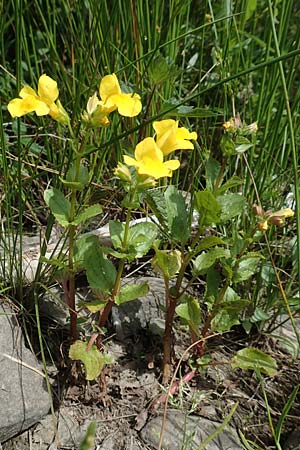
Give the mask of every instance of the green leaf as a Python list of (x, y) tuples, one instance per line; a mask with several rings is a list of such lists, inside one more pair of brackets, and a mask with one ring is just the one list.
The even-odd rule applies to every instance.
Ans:
[(221, 283), (221, 276), (219, 272), (213, 268), (211, 267), (208, 271), (206, 277), (205, 303), (208, 307), (208, 310), (211, 311), (214, 304), (218, 296), (219, 288), (219, 287)]
[(84, 187), (81, 183), (77, 182), (71, 182), (67, 181), (60, 177), (59, 178), (62, 183), (63, 183), (66, 188), (76, 191), (82, 191)]
[(221, 167), (220, 163), (210, 156), (209, 157), (206, 162), (206, 186), (209, 191), (213, 191), (217, 180), (220, 173)]
[(199, 335), (199, 327), (201, 320), (201, 310), (200, 305), (198, 300), (190, 295), (185, 294), (180, 297), (180, 304), (176, 308), (176, 313), (180, 318), (184, 319), (197, 336)]
[(239, 350), (237, 353), (232, 359), (231, 364), (232, 368), (240, 368), (244, 370), (253, 370), (258, 371), (264, 373), (269, 376), (275, 376), (277, 373), (277, 365), (276, 360), (259, 349), (249, 347)]
[(150, 209), (158, 220), (159, 224), (164, 228), (168, 227), (167, 226), (166, 202), (166, 200), (163, 193), (160, 189), (150, 189), (146, 191), (145, 196), (146, 202)]
[(228, 135), (223, 135), (220, 142), (220, 147), (222, 152), (225, 157), (228, 157), (236, 154), (235, 148), (235, 144), (231, 137), (227, 136)]
[(204, 118), (215, 117), (224, 113), (221, 110), (209, 108), (203, 108), (190, 106), (180, 105), (180, 106), (176, 108), (176, 116), (181, 117), (187, 117), (192, 118), (190, 117), (199, 118)]
[(257, 7), (257, 0), (247, 0), (246, 5), (245, 17), (245, 21), (246, 21), (252, 16), (255, 11)]
[(174, 65), (168, 60), (160, 54), (157, 54), (152, 60), (148, 68), (148, 75), (153, 85), (159, 84), (171, 79), (174, 78)]
[(221, 208), (221, 216), (220, 218), (222, 222), (225, 222), (236, 216), (240, 214), (244, 211), (245, 205), (245, 200), (243, 196), (238, 194), (232, 193), (228, 194), (216, 197)]
[(128, 284), (121, 287), (119, 294), (115, 299), (115, 303), (118, 305), (128, 302), (147, 295), (149, 291), (149, 287), (147, 283), (143, 283), (139, 284)]
[(247, 254), (239, 260), (236, 268), (234, 272), (232, 280), (234, 283), (238, 283), (242, 281), (244, 281), (248, 279), (256, 272), (259, 261), (263, 258), (262, 255), (261, 255), (256, 252), (250, 252)]
[(222, 301), (218, 307), (217, 313), (215, 315), (212, 321), (212, 328), (220, 333), (226, 331), (231, 330), (232, 326), (240, 324), (240, 318), (239, 320), (241, 314), (249, 304), (248, 300), (241, 299), (241, 297), (229, 286), (226, 291)]
[(96, 421), (94, 421), (90, 423), (85, 433), (85, 435), (82, 441), (81, 442), (79, 450), (93, 450), (95, 446), (95, 440), (96, 430), (97, 426)]
[(203, 225), (211, 225), (220, 222), (221, 208), (219, 203), (217, 199), (212, 192), (204, 190), (205, 191), (200, 191), (195, 193), (195, 208), (199, 214), (199, 222)]
[(168, 279), (170, 279), (176, 275), (180, 269), (181, 265), (181, 253), (177, 250), (171, 250), (173, 251), (155, 249), (155, 255), (152, 260), (152, 264), (155, 270), (160, 272)]
[(198, 256), (193, 262), (193, 266), (192, 273), (194, 277), (196, 277), (207, 272), (209, 268), (213, 266), (218, 259), (223, 258), (229, 258), (230, 256), (230, 251), (226, 249), (217, 247), (208, 251), (207, 253), (203, 253)]
[(101, 311), (106, 306), (107, 302), (99, 299), (97, 299), (92, 301), (86, 302), (81, 302), (78, 304), (79, 308), (85, 307), (83, 308), (85, 308), (92, 313), (95, 313)]
[(243, 184), (243, 180), (240, 178), (236, 176), (234, 176), (231, 178), (219, 187), (216, 191), (216, 195), (219, 196), (228, 190), (239, 186)]
[(87, 220), (98, 215), (102, 213), (102, 208), (99, 204), (95, 204), (86, 208), (86, 209), (76, 216), (72, 223), (72, 224), (76, 226), (83, 223)]
[(210, 236), (203, 238), (198, 245), (196, 250), (197, 252), (197, 253), (201, 251), (206, 250), (214, 246), (219, 245), (225, 245), (225, 242), (220, 238), (216, 236)]
[(109, 221), (109, 231), (113, 246), (116, 249), (121, 249), (124, 236), (125, 225), (119, 221)]
[(253, 145), (246, 137), (242, 136), (238, 136), (235, 141), (235, 149), (236, 153), (243, 153), (253, 146)]
[(84, 166), (81, 163), (77, 174), (76, 162), (73, 162), (67, 172), (66, 177), (66, 181), (69, 182), (77, 182), (84, 187), (88, 184), (89, 180), (89, 173), (88, 168)]
[(100, 244), (98, 237), (94, 235), (87, 235), (82, 237), (76, 242), (74, 258), (78, 265), (86, 269), (87, 278), (91, 288), (107, 293), (111, 292), (115, 282), (116, 276), (116, 270), (112, 262), (107, 259)]
[(183, 196), (176, 188), (175, 186), (171, 185), (165, 191), (164, 195), (166, 202), (166, 209), (168, 224), (170, 235), (172, 240), (176, 240), (181, 242), (182, 244), (186, 243), (190, 236), (190, 229), (189, 216), (187, 212), (186, 204)]
[(269, 320), (271, 316), (265, 312), (262, 308), (258, 307), (256, 307), (254, 312), (249, 319), (251, 323), (256, 323), (264, 321)]
[(68, 199), (66, 199), (63, 193), (56, 188), (52, 188), (44, 191), (44, 199), (49, 208), (59, 224), (65, 227), (69, 226), (70, 214), (71, 205)]
[(99, 351), (94, 343), (88, 351), (88, 343), (78, 340), (71, 345), (69, 352), (69, 357), (73, 360), (77, 360), (81, 361), (84, 365), (86, 374), (86, 380), (95, 380), (100, 374), (103, 369), (107, 364), (111, 364), (113, 361), (112, 357)]
[(215, 316), (211, 323), (211, 326), (212, 330), (222, 333), (226, 331), (229, 331), (234, 325), (238, 325), (240, 322), (239, 318), (239, 314), (235, 313), (233, 314), (226, 310), (220, 310)]
[(129, 229), (127, 245), (128, 252), (132, 255), (132, 259), (141, 257), (148, 253), (154, 242), (156, 238), (158, 233), (158, 229), (156, 224), (149, 222), (141, 222), (134, 225)]

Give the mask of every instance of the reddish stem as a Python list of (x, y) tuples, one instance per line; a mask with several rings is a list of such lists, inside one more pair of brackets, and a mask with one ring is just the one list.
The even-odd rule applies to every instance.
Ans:
[(157, 410), (160, 404), (165, 403), (167, 400), (168, 396), (173, 395), (175, 395), (178, 391), (181, 383), (187, 383), (193, 379), (197, 372), (197, 370), (192, 370), (183, 376), (181, 380), (175, 380), (170, 388), (168, 392), (168, 394), (162, 394), (157, 398), (154, 400), (150, 407), (153, 412)]
[(168, 383), (170, 376), (171, 371), (172, 351), (173, 345), (172, 332), (175, 310), (177, 303), (177, 298), (172, 297), (167, 294), (168, 302), (169, 302), (169, 306), (167, 310), (165, 324), (165, 330), (163, 342), (163, 382), (164, 384)]
[(62, 285), (67, 305), (68, 305), (70, 318), (70, 329), (71, 339), (74, 343), (77, 339), (77, 316), (75, 302), (75, 280), (74, 276), (70, 276), (69, 280), (62, 280)]

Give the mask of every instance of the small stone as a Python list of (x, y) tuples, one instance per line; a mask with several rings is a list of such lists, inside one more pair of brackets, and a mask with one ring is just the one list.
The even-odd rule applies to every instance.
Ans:
[[(170, 410), (167, 414), (163, 439), (163, 446), (164, 450), (180, 450), (183, 448), (196, 448), (222, 424), (200, 417), (192, 415), (188, 416), (177, 410)], [(243, 450), (236, 433), (231, 427), (228, 426), (206, 445), (205, 450)], [(162, 421), (162, 416), (158, 416), (150, 420), (141, 432), (142, 438), (147, 445), (157, 448), (160, 437)]]

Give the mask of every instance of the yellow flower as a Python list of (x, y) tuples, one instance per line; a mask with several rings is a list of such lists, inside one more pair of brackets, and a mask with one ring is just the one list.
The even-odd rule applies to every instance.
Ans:
[(271, 224), (278, 226), (284, 226), (286, 217), (287, 218), (295, 216), (294, 215), (294, 210), (293, 212), (290, 208), (286, 208), (275, 212), (267, 214), (264, 221), (263, 221), (258, 224), (258, 228), (262, 231), (266, 231), (268, 229), (268, 225)]
[(122, 92), (117, 78), (115, 74), (111, 74), (104, 77), (101, 81), (99, 89), (100, 97), (103, 104), (108, 110), (109, 113), (117, 109), (120, 115), (128, 117), (133, 117), (139, 114), (142, 108), (142, 106), (139, 95), (135, 93), (134, 94)]
[(54, 119), (62, 123), (68, 123), (69, 119), (66, 112), (58, 99), (59, 93), (56, 81), (44, 74), (39, 78), (38, 87), (38, 94), (29, 86), (26, 85), (19, 93), (20, 98), (16, 98), (10, 101), (8, 105), (8, 110), (12, 117), (20, 117), (27, 114), (27, 113), (34, 112), (39, 116), (47, 115), (48, 114)]
[(190, 132), (184, 127), (178, 128), (178, 121), (167, 119), (168, 120), (157, 121), (152, 124), (156, 132), (156, 142), (158, 146), (162, 151), (164, 155), (167, 155), (173, 151), (179, 149), (192, 150), (194, 147), (193, 143), (189, 141), (197, 139), (197, 132)]
[(97, 93), (88, 99), (86, 111), (82, 115), (82, 119), (90, 128), (104, 127), (109, 126), (110, 122), (108, 118), (109, 108), (105, 107), (102, 102), (98, 99)]
[(172, 176), (172, 171), (173, 171), (179, 168), (180, 164), (179, 160), (170, 160), (163, 163), (163, 153), (157, 145), (152, 137), (149, 137), (144, 139), (144, 140), (137, 144), (135, 151), (135, 159), (125, 155), (124, 160), (125, 164), (136, 167), (139, 175), (145, 175), (158, 179), (165, 176), (170, 177)]

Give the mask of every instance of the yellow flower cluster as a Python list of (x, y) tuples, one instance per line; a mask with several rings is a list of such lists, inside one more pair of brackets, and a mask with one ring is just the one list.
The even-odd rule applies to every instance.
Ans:
[[(149, 137), (138, 143), (135, 149), (135, 158), (124, 156), (125, 165), (136, 167), (138, 174), (147, 176), (154, 180), (165, 176), (171, 177), (173, 171), (179, 168), (180, 164), (179, 160), (170, 160), (164, 161), (164, 157), (176, 150), (192, 150), (194, 146), (191, 140), (196, 140), (198, 135), (194, 132), (189, 132), (186, 128), (178, 126), (178, 121), (170, 119), (154, 122), (153, 126), (156, 133), (156, 139)], [(109, 125), (109, 114), (117, 109), (121, 116), (132, 117), (137, 116), (141, 111), (142, 107), (140, 96), (135, 93), (123, 93), (115, 73), (102, 78), (99, 88), (99, 98), (97, 92), (89, 98), (86, 109), (82, 115), (82, 119), (89, 128), (105, 127)], [(30, 86), (23, 87), (19, 93), (19, 97), (9, 101), (8, 110), (12, 117), (20, 117), (29, 113), (34, 112), (39, 116), (49, 115), (57, 121), (63, 124), (69, 124), (69, 116), (58, 99), (59, 93), (56, 81), (44, 74), (39, 78), (37, 94)], [(121, 168), (122, 176), (124, 177), (124, 167)]]
[(166, 176), (171, 177), (173, 171), (179, 168), (180, 164), (179, 160), (168, 160), (163, 163), (163, 158), (174, 150), (183, 149), (191, 150), (194, 148), (193, 143), (189, 140), (197, 140), (197, 132), (190, 132), (184, 127), (178, 128), (178, 121), (167, 119), (168, 120), (157, 121), (152, 124), (156, 132), (156, 139), (149, 137), (138, 143), (135, 149), (135, 159), (126, 155), (124, 157), (125, 164), (136, 167), (139, 175), (146, 175), (158, 179)]
[(44, 74), (39, 78), (38, 87), (38, 94), (28, 85), (24, 86), (19, 93), (20, 98), (16, 98), (10, 101), (8, 105), (8, 110), (12, 117), (20, 117), (27, 114), (27, 113), (34, 112), (39, 116), (43, 116), (48, 114), (55, 120), (66, 125), (69, 120), (68, 116), (58, 99), (59, 93), (56, 81)]
[(92, 127), (106, 126), (110, 124), (108, 116), (111, 112), (118, 110), (119, 114), (126, 117), (132, 117), (136, 116), (141, 112), (142, 106), (139, 95), (135, 93), (124, 93), (122, 92), (117, 78), (115, 74), (104, 76), (100, 83), (99, 90), (100, 100), (96, 92), (88, 101), (86, 110), (82, 117), (87, 124)]
[[(118, 109), (119, 114), (129, 117), (133, 117), (139, 114), (142, 108), (139, 94), (122, 93), (116, 74), (104, 76), (99, 87), (100, 101), (96, 92), (88, 101), (87, 108), (82, 117), (87, 124), (92, 127), (98, 127), (109, 125), (108, 114)], [(48, 114), (57, 121), (64, 124), (68, 123), (69, 117), (58, 99), (59, 93), (57, 86), (58, 83), (44, 73), (39, 79), (38, 84), (38, 94), (28, 85), (24, 86), (19, 93), (20, 98), (16, 98), (10, 101), (8, 105), (8, 110), (12, 117), (20, 117), (34, 111), (39, 116), (43, 116)]]
[(294, 211), (293, 211), (289, 208), (284, 208), (284, 209), (273, 212), (270, 211), (264, 212), (261, 206), (255, 205), (253, 205), (253, 210), (254, 214), (260, 218), (261, 220), (258, 224), (258, 229), (261, 231), (267, 231), (269, 227), (269, 223), (280, 227), (284, 226), (286, 217), (287, 218), (295, 216), (294, 215)]

